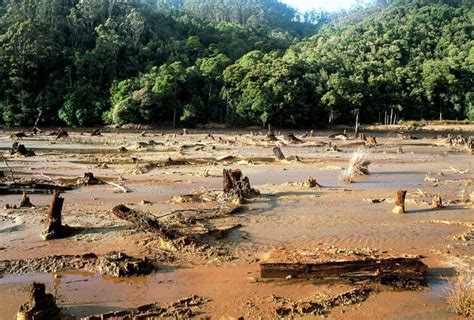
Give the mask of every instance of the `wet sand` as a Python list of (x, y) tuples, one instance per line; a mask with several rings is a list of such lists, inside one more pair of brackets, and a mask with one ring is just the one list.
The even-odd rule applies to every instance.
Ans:
[[(158, 216), (175, 209), (207, 207), (205, 203), (177, 204), (171, 201), (173, 196), (222, 189), (222, 168), (240, 168), (261, 195), (246, 202), (246, 210), (235, 218), (243, 227), (222, 241), (229, 250), (230, 256), (205, 258), (183, 253), (175, 262), (163, 261), (161, 269), (153, 275), (120, 279), (78, 271), (53, 274), (34, 273), (19, 275), (4, 275), (0, 280), (0, 319), (13, 319), (18, 307), (27, 300), (26, 286), (33, 281), (45, 282), (49, 292), (55, 292), (60, 306), (76, 317), (129, 308), (153, 302), (166, 303), (194, 294), (210, 299), (199, 315), (217, 318), (277, 318), (273, 295), (303, 300), (318, 293), (332, 294), (342, 292), (351, 286), (343, 284), (325, 284), (299, 280), (259, 281), (259, 262), (273, 249), (284, 247), (310, 250), (316, 248), (370, 248), (396, 255), (408, 254), (421, 255), (430, 269), (428, 287), (418, 291), (381, 290), (362, 303), (333, 309), (327, 317), (334, 319), (436, 319), (457, 318), (447, 305), (443, 288), (445, 279), (453, 278), (455, 270), (474, 266), (472, 240), (465, 241), (457, 238), (474, 227), (474, 210), (471, 203), (460, 202), (462, 190), (469, 194), (474, 191), (474, 163), (472, 153), (445, 145), (443, 139), (424, 135), (416, 140), (405, 140), (389, 133), (377, 133), (377, 147), (370, 149), (370, 175), (357, 177), (351, 185), (338, 180), (341, 169), (346, 167), (352, 153), (364, 143), (357, 140), (329, 140), (326, 132), (318, 132), (315, 137), (305, 138), (303, 144), (264, 143), (262, 135), (249, 136), (249, 130), (214, 133), (214, 140), (206, 139), (207, 131), (191, 131), (188, 135), (175, 135), (171, 133), (147, 132), (145, 137), (133, 132), (116, 133), (112, 131), (94, 138), (86, 133), (71, 132), (68, 139), (59, 141), (45, 135), (25, 138), (20, 142), (37, 153), (34, 157), (9, 157), (8, 152), (12, 142), (8, 132), (0, 132), (0, 146), (16, 178), (71, 181), (87, 172), (107, 181), (119, 183), (129, 189), (129, 193), (120, 193), (111, 185), (88, 186), (64, 192), (63, 223), (83, 228), (79, 233), (64, 239), (44, 241), (39, 237), (51, 195), (31, 194), (30, 198), (36, 209), (1, 209), (0, 214), (0, 260), (35, 258), (50, 255), (81, 254), (92, 252), (101, 255), (113, 250), (122, 250), (129, 255), (152, 258), (160, 255), (151, 235), (134, 230), (128, 223), (113, 216), (110, 210), (121, 203)], [(396, 190), (407, 190), (407, 214), (398, 215), (391, 212)], [(278, 144), (286, 156), (298, 156), (302, 161), (274, 161), (272, 148)], [(429, 195), (441, 194), (446, 208), (432, 209), (431, 197), (421, 195), (418, 189)], [(1, 195), (0, 206), (18, 204), (22, 195)], [(175, 166), (160, 166), (167, 158), (188, 160), (191, 164)], [(323, 188), (308, 189), (302, 183), (311, 175)], [(153, 148), (139, 148), (136, 142), (157, 142)], [(328, 142), (336, 144), (340, 151), (328, 151)], [(231, 160), (218, 160), (227, 155), (234, 156)], [(118, 153), (118, 147), (125, 147), (128, 151)], [(401, 146), (403, 153), (396, 153)]]

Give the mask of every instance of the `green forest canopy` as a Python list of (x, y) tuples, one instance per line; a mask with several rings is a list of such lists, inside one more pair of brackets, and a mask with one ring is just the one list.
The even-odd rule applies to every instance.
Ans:
[(333, 14), (317, 11), (301, 13), (275, 0), (0, 0), (0, 125), (32, 125), (38, 118), (41, 125), (90, 126), (100, 124), (144, 123), (158, 125), (182, 124), (190, 126), (213, 121), (238, 125), (271, 124), (287, 127), (301, 127), (325, 124), (332, 112), (335, 123), (353, 122), (354, 111), (358, 109), (363, 122), (377, 122), (388, 110), (395, 109), (400, 119), (436, 119), (441, 113), (445, 119), (474, 119), (474, 8), (470, 0), (405, 0), (379, 1), (367, 6)]

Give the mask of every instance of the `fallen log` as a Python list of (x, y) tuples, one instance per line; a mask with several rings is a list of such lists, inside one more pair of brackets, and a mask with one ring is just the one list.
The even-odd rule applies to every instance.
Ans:
[(155, 233), (164, 238), (169, 239), (177, 239), (182, 234), (175, 230), (171, 230), (165, 226), (161, 224), (155, 216), (142, 212), (137, 211), (129, 208), (123, 205), (118, 205), (112, 209), (112, 213), (117, 217), (123, 220), (125, 220), (131, 223), (138, 229), (147, 232)]
[(368, 280), (378, 282), (382, 284), (405, 288), (416, 287), (425, 285), (425, 278), (428, 268), (418, 257), (391, 257), (389, 258), (377, 258), (379, 259), (368, 258), (360, 260), (354, 260), (334, 261), (318, 263), (260, 263), (261, 278), (311, 278), (323, 280), (332, 279), (336, 279), (354, 281), (363, 281)]
[(68, 190), (72, 190), (71, 187), (55, 185), (56, 184), (37, 183), (33, 182), (31, 183), (0, 183), (0, 195), (17, 194), (23, 194), (23, 192), (27, 192), (30, 194), (49, 194), (56, 190), (63, 192)]
[(63, 129), (59, 129), (56, 135), (56, 140), (63, 139), (67, 138), (69, 136), (68, 132)]

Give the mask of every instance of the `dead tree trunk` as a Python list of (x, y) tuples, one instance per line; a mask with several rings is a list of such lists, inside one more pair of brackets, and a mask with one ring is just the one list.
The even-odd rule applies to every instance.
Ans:
[(16, 318), (18, 320), (46, 320), (52, 318), (59, 313), (59, 309), (56, 304), (54, 296), (51, 294), (47, 294), (45, 290), (45, 285), (42, 283), (32, 283), (29, 288), (29, 301), (21, 306)]
[(118, 205), (112, 209), (113, 214), (120, 219), (125, 220), (131, 223), (138, 229), (147, 232), (155, 233), (164, 238), (169, 239), (175, 239), (181, 235), (176, 231), (171, 230), (160, 224), (157, 218), (150, 214), (149, 214), (131, 209), (123, 205)]
[(394, 213), (400, 214), (401, 213), (405, 213), (405, 199), (407, 191), (399, 190), (397, 193), (395, 200), (395, 206), (392, 211)]
[(22, 198), (20, 202), (20, 208), (30, 208), (35, 206), (30, 202), (29, 196), (27, 196), (26, 192), (23, 192)]
[(327, 279), (352, 280), (361, 281), (370, 280), (402, 287), (423, 285), (425, 282), (425, 276), (428, 269), (426, 265), (418, 258), (392, 257), (394, 258), (372, 258), (360, 260), (354, 260), (336, 261), (317, 263), (261, 263), (260, 265), (262, 278), (285, 278), (289, 276), (293, 278), (316, 278), (322, 280)]
[(64, 200), (64, 198), (60, 197), (60, 191), (54, 191), (52, 200), (47, 215), (47, 224), (46, 228), (41, 235), (44, 240), (48, 240), (58, 238), (64, 235), (64, 230), (63, 230), (61, 214)]
[(359, 133), (359, 111), (357, 108), (356, 112), (355, 129), (354, 137), (357, 138)]
[(273, 152), (274, 154), (276, 159), (281, 161), (285, 159), (285, 157), (283, 153), (279, 147), (275, 147), (273, 148)]

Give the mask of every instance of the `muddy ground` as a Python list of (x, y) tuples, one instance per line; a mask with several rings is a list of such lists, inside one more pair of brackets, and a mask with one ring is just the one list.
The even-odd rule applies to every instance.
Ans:
[[(12, 173), (16, 181), (71, 185), (89, 171), (103, 181), (126, 187), (127, 193), (111, 184), (81, 186), (64, 192), (63, 222), (77, 230), (67, 238), (45, 241), (40, 238), (51, 196), (43, 193), (28, 194), (34, 208), (10, 208), (20, 204), (21, 194), (0, 194), (0, 319), (13, 319), (18, 309), (27, 299), (26, 287), (33, 281), (45, 283), (48, 292), (53, 292), (62, 311), (78, 318), (96, 314), (133, 308), (150, 303), (166, 304), (195, 294), (207, 300), (196, 312), (196, 316), (229, 319), (241, 317), (271, 319), (280, 317), (276, 311), (283, 301), (306, 300), (316, 296), (333, 296), (358, 287), (345, 283), (325, 283), (293, 279), (269, 281), (260, 279), (259, 263), (266, 260), (272, 251), (283, 248), (302, 251), (350, 249), (399, 255), (421, 255), (429, 268), (427, 287), (417, 290), (396, 290), (379, 286), (362, 300), (333, 307), (321, 316), (333, 319), (456, 319), (446, 302), (444, 288), (458, 270), (473, 268), (474, 212), (471, 200), (474, 189), (474, 157), (469, 149), (446, 144), (447, 132), (423, 133), (376, 132), (377, 145), (369, 149), (371, 162), (369, 176), (356, 176), (353, 183), (340, 182), (339, 176), (354, 151), (366, 144), (355, 139), (341, 140), (327, 138), (332, 132), (319, 132), (302, 138), (303, 131), (293, 133), (304, 142), (293, 144), (285, 140), (285, 132), (275, 132), (279, 141), (264, 141), (265, 133), (258, 129), (237, 131), (207, 130), (169, 131), (104, 129), (100, 135), (91, 136), (90, 131), (69, 132), (69, 136), (61, 139), (42, 133), (21, 138), (11, 137), (12, 131), (0, 131), (0, 148), (7, 162), (0, 164), (4, 182), (10, 181)], [(218, 226), (241, 225), (221, 237), (209, 239), (205, 247), (171, 248), (154, 234), (141, 231), (112, 215), (112, 208), (120, 204), (159, 217), (178, 209), (209, 209), (218, 205), (214, 196), (222, 190), (222, 169), (241, 169), (260, 194), (245, 201), (242, 212), (218, 219)], [(150, 275), (117, 278), (74, 263), (44, 265), (52, 255), (82, 255), (90, 253), (101, 256), (113, 251), (120, 251), (134, 257), (151, 259), (158, 269)], [(393, 202), (397, 190), (407, 190), (406, 214), (392, 214)], [(12, 141), (19, 141), (36, 154), (29, 157), (10, 155)], [(444, 208), (431, 208), (432, 195), (442, 196)], [(287, 159), (279, 161), (274, 159), (273, 146), (280, 146)], [(310, 188), (304, 183), (311, 175), (321, 187)], [(198, 194), (193, 201), (186, 202), (177, 195)], [(291, 316), (315, 317), (304, 313)], [(18, 264), (7, 269), (5, 263)]]

